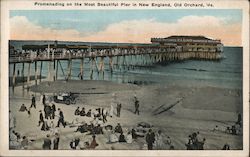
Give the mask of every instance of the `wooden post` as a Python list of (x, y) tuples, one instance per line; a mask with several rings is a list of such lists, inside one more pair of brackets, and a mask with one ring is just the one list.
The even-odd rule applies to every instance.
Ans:
[(29, 90), (30, 82), (30, 72), (31, 68), (29, 67), (31, 67), (30, 63), (31, 65), (30, 61), (28, 65), (28, 70), (27, 83), (27, 87)]
[(55, 76), (56, 74), (55, 78), (57, 81), (58, 75), (58, 64), (59, 60), (57, 60), (56, 63), (56, 72)]
[[(56, 67), (56, 61), (54, 59), (53, 67), (54, 65), (53, 72), (53, 81), (57, 80), (56, 79), (55, 73)], [(54, 50), (53, 52), (53, 59), (54, 57)]]
[(109, 65), (111, 73), (113, 73), (113, 63), (112, 56), (110, 56), (109, 59)]
[(83, 70), (84, 62), (84, 58), (81, 59), (80, 70), (80, 79), (83, 80)]
[(21, 74), (22, 72), (21, 76), (22, 74), (22, 79), (23, 87), (24, 89), (24, 61), (22, 64), (22, 69)]
[(71, 59), (69, 59), (68, 62), (68, 70), (67, 79), (68, 81), (71, 77), (71, 67), (72, 69), (71, 63)]
[(41, 61), (40, 70), (40, 82), (41, 84), (42, 75), (42, 71), (43, 61)]
[(90, 77), (91, 81), (93, 78), (93, 73), (94, 63), (95, 65), (94, 61), (94, 57), (92, 57), (91, 60), (91, 64)]
[(71, 80), (72, 72), (72, 58), (70, 61), (70, 75), (69, 76), (71, 77), (69, 77)]
[(13, 67), (13, 71), (12, 84), (13, 88), (15, 85), (16, 79), (15, 81), (16, 77), (16, 64), (14, 63)]
[(35, 85), (37, 85), (37, 61), (35, 61)]
[(48, 61), (48, 73), (47, 80), (50, 81), (51, 81), (51, 63), (52, 62)]
[(100, 63), (101, 65), (100, 69), (102, 74), (103, 79), (104, 81), (104, 57), (101, 57)]

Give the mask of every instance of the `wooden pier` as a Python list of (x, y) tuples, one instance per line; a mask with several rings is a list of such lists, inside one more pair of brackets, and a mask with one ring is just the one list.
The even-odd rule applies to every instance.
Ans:
[[(35, 85), (39, 84), (38, 83), (38, 72), (40, 71), (40, 83), (43, 67), (44, 69), (43, 63), (44, 61), (48, 62), (48, 80), (53, 81), (57, 80), (58, 76), (58, 70), (59, 68), (63, 69), (60, 60), (68, 60), (67, 72), (66, 73), (62, 70), (64, 76), (66, 80), (70, 80), (72, 75), (72, 65), (74, 60), (80, 60), (80, 65), (79, 78), (83, 81), (84, 71), (84, 60), (89, 59), (89, 63), (91, 68), (90, 73), (90, 79), (93, 79), (93, 74), (95, 70), (96, 72), (104, 77), (104, 71), (105, 67), (104, 61), (108, 60), (109, 69), (112, 74), (113, 70), (122, 67), (128, 67), (128, 69), (135, 66), (140, 66), (151, 65), (157, 63), (171, 61), (179, 61), (191, 59), (206, 60), (218, 60), (222, 58), (221, 54), (223, 50), (209, 48), (207, 49), (202, 49), (198, 48), (194, 49), (184, 49), (176, 48), (176, 46), (157, 44), (140, 44), (121, 45), (117, 44), (112, 46), (108, 45), (62, 45), (55, 43), (56, 44), (48, 45), (24, 45), (22, 48), (24, 53), (18, 54), (12, 53), (9, 58), (9, 64), (13, 64), (13, 74), (12, 83), (14, 87), (16, 84), (16, 64), (22, 63), (22, 68), (21, 73), (24, 78), (24, 64), (28, 64), (27, 84), (28, 88), (30, 84), (31, 68), (34, 64), (35, 74)], [(40, 70), (38, 70), (37, 66), (39, 61), (40, 63)], [(136, 65), (134, 61), (134, 60), (137, 60)]]

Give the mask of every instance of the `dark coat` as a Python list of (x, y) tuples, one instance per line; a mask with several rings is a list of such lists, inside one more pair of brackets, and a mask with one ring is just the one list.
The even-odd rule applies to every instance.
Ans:
[(147, 133), (146, 138), (146, 142), (149, 144), (153, 144), (155, 140), (155, 135), (152, 131), (152, 133)]
[(51, 140), (49, 138), (45, 138), (47, 139), (44, 139), (43, 148), (44, 149), (49, 150), (47, 149), (51, 149)]
[(54, 147), (52, 148), (57, 150), (58, 148), (59, 143), (60, 139), (61, 138), (57, 137), (53, 140)]
[(40, 121), (44, 121), (43, 114), (41, 112), (40, 114), (39, 118), (40, 116)]
[(126, 142), (125, 137), (122, 133), (119, 137), (119, 142)]

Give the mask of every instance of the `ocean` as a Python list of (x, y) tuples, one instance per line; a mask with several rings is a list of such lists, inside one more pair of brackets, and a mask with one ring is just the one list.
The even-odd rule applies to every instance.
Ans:
[[(156, 63), (151, 65), (145, 66), (136, 66), (133, 68), (123, 67), (115, 68), (112, 74), (109, 69), (108, 61), (107, 57), (105, 60), (104, 77), (100, 74), (98, 75), (97, 71), (94, 66), (93, 80), (106, 80), (121, 83), (131, 83), (141, 85), (157, 84), (161, 84), (198, 87), (203, 86), (207, 86), (227, 88), (242, 89), (243, 79), (242, 75), (243, 61), (243, 49), (240, 47), (224, 47), (224, 54), (225, 58), (219, 61), (191, 60), (175, 62)], [(73, 60), (72, 67), (72, 75), (71, 79), (77, 80), (81, 79), (78, 76), (80, 70), (80, 60)], [(60, 61), (61, 65), (58, 69), (58, 80), (64, 80), (65, 78), (62, 71), (67, 75), (67, 71), (68, 61)], [(88, 59), (84, 59), (84, 80), (90, 80), (91, 63)], [(48, 62), (43, 62), (42, 76), (46, 77), (48, 74)], [(126, 60), (135, 63), (141, 62), (141, 58), (133, 58), (131, 61), (131, 57), (127, 57)], [(9, 75), (11, 78), (13, 71), (13, 66), (11, 63), (9, 66)], [(34, 75), (34, 62), (31, 66), (31, 75)], [(17, 64), (16, 67), (21, 73), (22, 64)], [(28, 72), (27, 70), (28, 64), (25, 64), (25, 68), (24, 72), (26, 76)], [(38, 69), (40, 69), (40, 62), (38, 62)]]

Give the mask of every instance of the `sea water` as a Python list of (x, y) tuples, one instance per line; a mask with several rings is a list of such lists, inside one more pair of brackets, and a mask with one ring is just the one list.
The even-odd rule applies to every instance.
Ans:
[[(104, 60), (105, 63), (104, 74), (105, 75), (99, 74), (95, 64), (92, 80), (104, 80), (116, 82), (121, 83), (131, 83), (140, 85), (159, 84), (175, 85), (184, 86), (210, 86), (226, 88), (232, 88), (241, 89), (243, 80), (242, 78), (243, 64), (243, 51), (241, 47), (224, 47), (224, 54), (225, 58), (218, 61), (194, 60), (189, 60), (174, 62), (155, 63), (147, 66), (137, 66), (129, 68), (125, 66), (121, 66), (117, 68), (114, 68), (113, 73), (110, 72), (107, 56)], [(68, 60), (60, 61), (61, 66), (58, 64), (58, 80), (65, 80), (67, 73), (68, 62)], [(73, 60), (72, 65), (72, 75), (71, 79), (76, 80), (81, 80), (78, 76), (80, 71), (80, 60)], [(84, 80), (90, 80), (91, 68), (91, 61), (88, 59), (84, 59)], [(48, 75), (48, 62), (43, 62), (42, 76), (47, 77)], [(132, 58), (133, 65), (139, 63), (137, 62), (142, 62), (141, 58)], [(22, 63), (16, 64), (16, 69), (21, 75)], [(9, 64), (9, 76), (12, 76), (13, 72), (13, 64)], [(35, 68), (33, 62), (31, 65), (31, 75), (35, 75)], [(25, 64), (25, 71), (24, 69), (25, 76), (27, 76), (28, 70), (28, 64)], [(129, 56), (124, 59), (132, 61), (130, 56)], [(41, 63), (37, 62), (38, 67), (38, 71), (39, 71)], [(53, 62), (51, 62), (51, 67), (53, 67)]]

